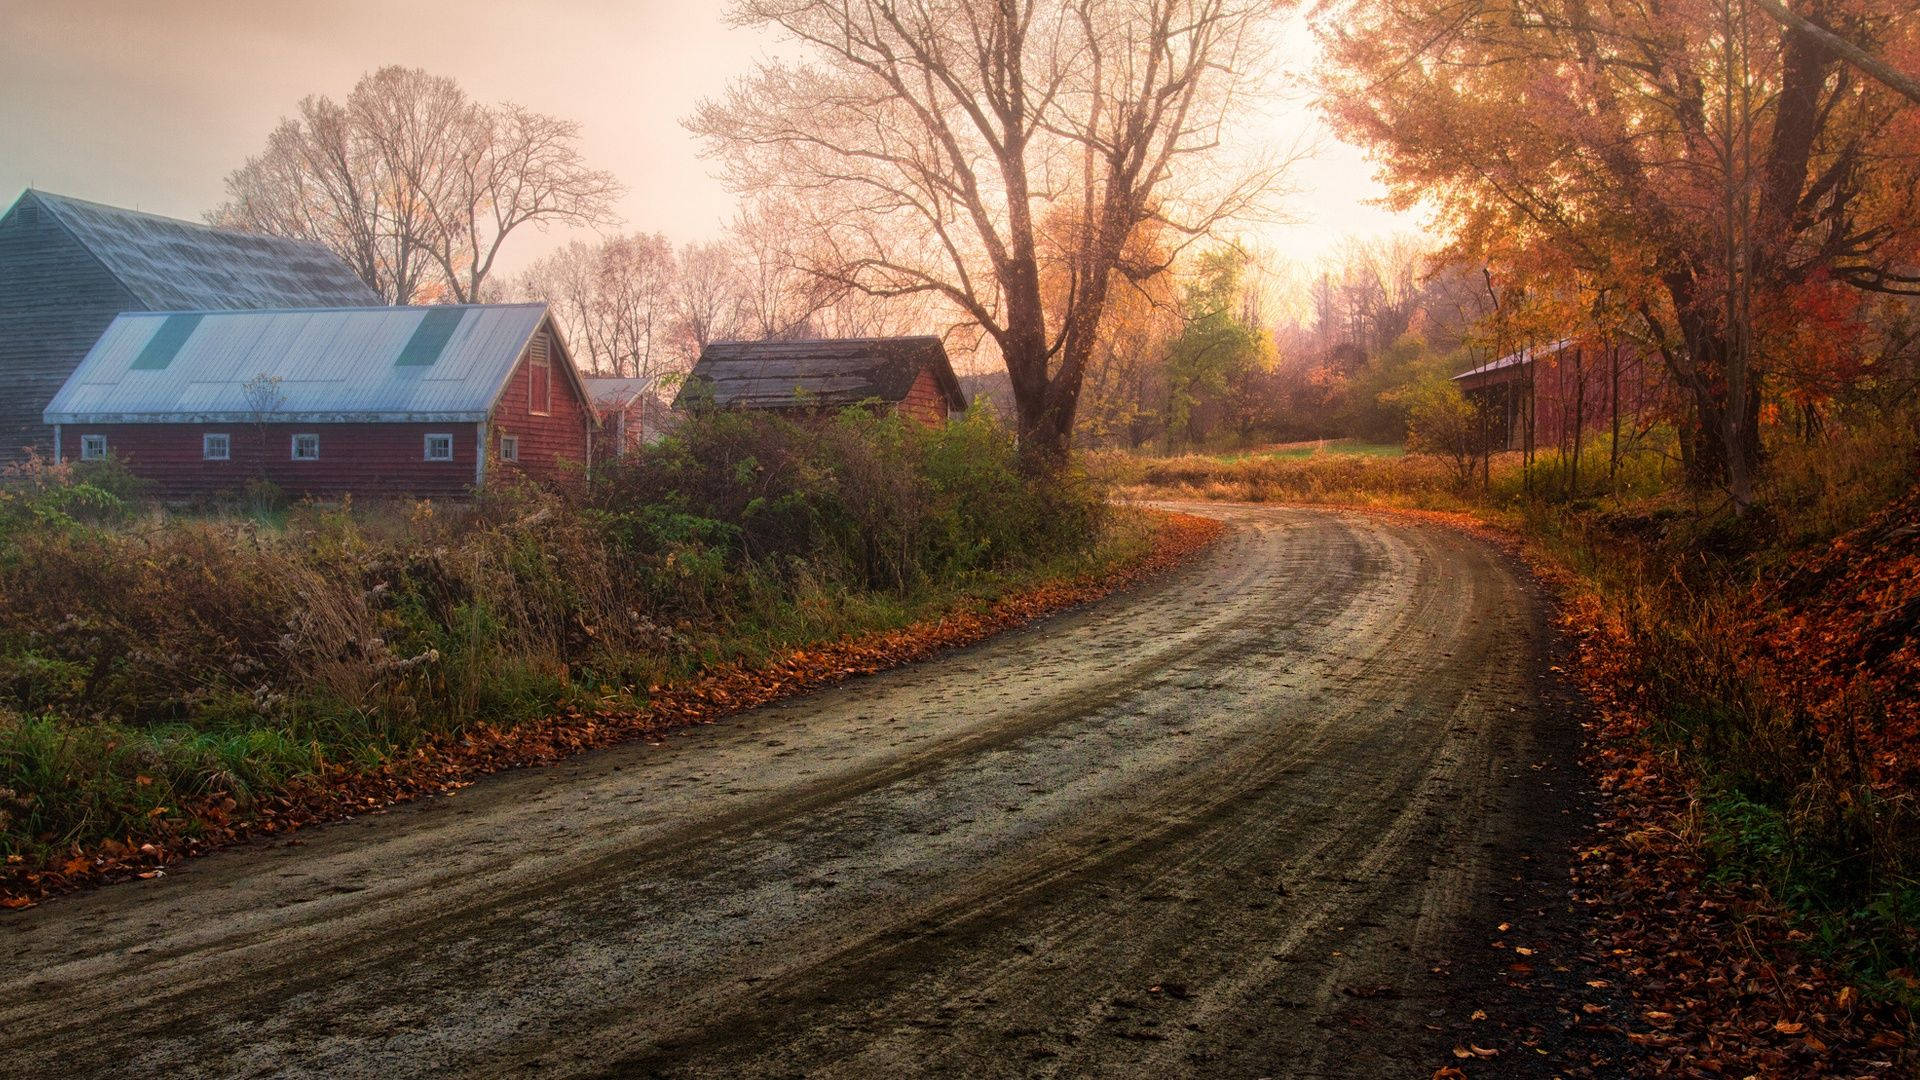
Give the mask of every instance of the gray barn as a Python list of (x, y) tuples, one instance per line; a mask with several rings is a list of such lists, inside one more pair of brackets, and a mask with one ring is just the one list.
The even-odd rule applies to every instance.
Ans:
[(123, 312), (379, 306), (383, 302), (342, 262), (320, 245), (275, 237), (235, 232), (27, 189), (0, 220), (0, 420), (0, 464), (20, 459), (28, 447), (49, 453), (52, 430), (41, 422), (43, 410), (116, 316)]
[(800, 412), (831, 410), (871, 401), (897, 413), (936, 425), (967, 409), (967, 401), (940, 338), (929, 336), (904, 337), (713, 342), (704, 349), (674, 402), (675, 410), (710, 405), (716, 408)]

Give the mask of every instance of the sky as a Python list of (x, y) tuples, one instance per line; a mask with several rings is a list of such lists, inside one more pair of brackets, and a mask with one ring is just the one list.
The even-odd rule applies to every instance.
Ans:
[[(584, 155), (626, 184), (620, 229), (665, 233), (678, 242), (715, 237), (734, 212), (735, 201), (680, 120), (775, 48), (775, 40), (727, 24), (724, 0), (468, 0), (457, 3), (363, 0), (0, 0), (0, 209), (28, 186), (195, 221), (222, 200), (224, 176), (262, 146), (270, 129), (309, 93), (342, 99), (362, 73), (397, 63), (454, 77), (476, 100), (511, 102), (581, 122)], [(1306, 137), (1322, 149), (1297, 169), (1282, 208), (1296, 224), (1261, 226), (1256, 243), (1306, 264), (1337, 248), (1346, 235), (1373, 236), (1418, 225), (1367, 202), (1380, 192), (1360, 151), (1325, 137), (1306, 93), (1276, 93), (1262, 121), (1281, 145)], [(518, 270), (572, 235), (557, 231), (514, 235), (503, 253), (502, 270)], [(1312, 59), (1310, 36), (1296, 18), (1282, 27), (1284, 66), (1299, 74)]]

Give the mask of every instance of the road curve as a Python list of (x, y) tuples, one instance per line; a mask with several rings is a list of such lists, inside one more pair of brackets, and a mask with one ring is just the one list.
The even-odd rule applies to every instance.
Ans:
[(1545, 643), (1540, 599), (1518, 565), (1480, 540), (1435, 525), (1333, 510), (1206, 505), (1230, 527), (1215, 547), (1156, 583), (968, 649), (672, 737), (664, 747), (632, 745), (487, 780), (453, 796), (197, 860), (158, 880), (115, 886), (0, 919), (0, 1075), (546, 1075), (787, 1076), (1004, 1075), (1425, 1076), (1446, 1060), (1439, 1019), (1457, 1006), (1450, 972), (1492, 934), (1480, 921), (1543, 814), (1536, 764), (1565, 721), (1541, 701)]

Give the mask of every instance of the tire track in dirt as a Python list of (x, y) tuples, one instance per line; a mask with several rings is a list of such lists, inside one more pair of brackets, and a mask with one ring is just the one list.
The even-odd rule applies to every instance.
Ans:
[(633, 745), (483, 782), (457, 796), (318, 831), (300, 848), (245, 849), (201, 860), (169, 878), (72, 898), (0, 922), (0, 1072), (19, 1075), (556, 1073), (634, 1075), (1087, 1074), (1377, 1075), (1434, 1060), (1425, 1024), (1448, 996), (1444, 970), (1528, 794), (1526, 769), (1540, 738), (1538, 601), (1518, 570), (1482, 543), (1444, 529), (1327, 511), (1208, 506), (1233, 526), (1196, 564), (1149, 586), (957, 653), (675, 737), (665, 749)]

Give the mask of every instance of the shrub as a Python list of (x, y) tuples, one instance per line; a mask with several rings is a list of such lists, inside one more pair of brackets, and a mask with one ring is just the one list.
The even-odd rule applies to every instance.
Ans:
[(418, 746), (480, 723), (505, 726), (543, 715), (575, 692), (625, 692), (707, 664), (754, 657), (783, 644), (906, 620), (917, 608), (991, 574), (1018, 574), (1087, 551), (1104, 519), (1100, 491), (1073, 477), (1034, 481), (1021, 477), (1011, 437), (985, 414), (939, 429), (857, 410), (809, 419), (716, 412), (688, 419), (671, 438), (601, 472), (587, 493), (557, 493), (526, 484), (494, 486), (468, 506), (413, 502), (274, 505), (263, 488), (233, 514), (143, 514), (123, 472), (30, 462), (0, 477), (0, 739), (0, 854), (37, 853), (108, 837), (151, 835), (176, 827), (154, 809), (196, 797), (247, 801), (329, 766), (364, 768), (402, 761)]

